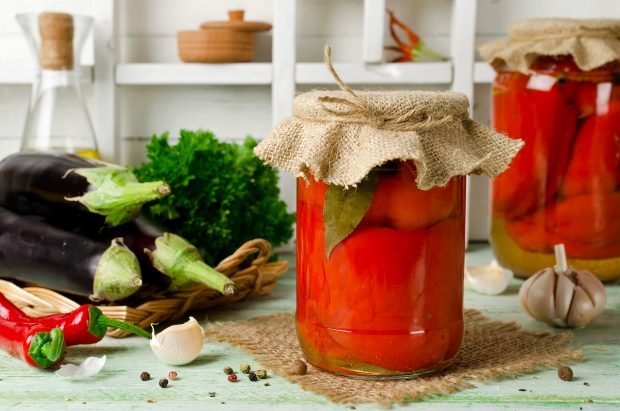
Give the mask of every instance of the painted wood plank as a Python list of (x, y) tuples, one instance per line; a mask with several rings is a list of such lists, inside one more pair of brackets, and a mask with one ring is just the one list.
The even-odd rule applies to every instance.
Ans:
[(117, 64), (116, 69), (116, 84), (121, 85), (266, 85), (271, 84), (272, 76), (272, 64), (266, 63), (205, 64), (193, 63), (168, 64), (147, 63), (132, 63), (128, 64)]
[(95, 111), (90, 113), (93, 118), (99, 153), (102, 159), (113, 162), (118, 162), (120, 155), (118, 140), (117, 105), (116, 85), (114, 78), (114, 72), (117, 59), (117, 42), (116, 31), (117, 21), (115, 0), (97, 0), (94, 6), (94, 13), (95, 21), (93, 29), (94, 48), (95, 52), (94, 59), (95, 64), (94, 81), (94, 103)]
[[(348, 84), (447, 84), (451, 82), (452, 76), (452, 66), (450, 62), (423, 62), (419, 63), (393, 63), (373, 65), (368, 65), (353, 63), (334, 63), (334, 67), (344, 81)], [(323, 63), (298, 63), (296, 67), (296, 78), (298, 84), (331, 84), (335, 82)]]
[[(335, 405), (319, 395), (305, 391), (279, 377), (270, 376), (268, 386), (243, 379), (235, 384), (228, 383), (221, 369), (226, 366), (237, 367), (242, 363), (259, 366), (254, 358), (227, 344), (207, 343), (201, 357), (194, 363), (186, 366), (170, 367), (157, 362), (144, 341), (136, 336), (121, 340), (108, 338), (93, 346), (81, 346), (70, 348), (67, 355), (77, 360), (93, 355), (108, 355), (108, 361), (101, 374), (89, 380), (78, 382), (62, 380), (50, 373), (30, 368), (0, 351), (0, 408), (27, 410), (127, 409), (131, 410), (156, 409), (264, 410), (291, 411), (348, 410), (349, 406)], [(476, 384), (477, 388), (398, 407), (403, 410), (483, 410), (529, 410), (533, 411), (566, 410), (611, 410), (620, 408), (620, 394), (616, 388), (620, 376), (620, 337), (617, 332), (620, 322), (620, 284), (607, 284), (608, 302), (606, 312), (588, 328), (574, 331), (577, 342), (583, 344), (589, 361), (572, 366), (577, 379), (571, 382), (558, 380), (555, 369), (510, 379)], [(201, 320), (222, 321), (245, 319), (285, 311), (292, 312), (295, 307), (295, 262), (293, 254), (283, 254), (292, 266), (280, 280), (271, 295), (217, 308), (197, 317)], [(482, 311), (492, 318), (504, 321), (515, 321), (531, 332), (549, 331), (550, 327), (529, 318), (519, 307), (517, 293), (521, 281), (513, 279), (507, 293), (497, 296), (482, 296), (469, 291), (465, 291), (465, 305)], [(468, 264), (487, 264), (492, 257), (488, 245), (473, 244), (467, 254)], [(182, 376), (164, 390), (158, 387), (157, 380), (165, 376), (173, 368)], [(140, 381), (139, 374), (148, 370), (154, 379), (146, 382)], [(377, 410), (377, 405), (355, 405), (356, 410)], [(216, 392), (216, 397), (209, 397), (208, 392)]]
[(362, 58), (365, 63), (379, 63), (383, 61), (385, 19), (386, 0), (364, 0), (363, 23), (363, 35), (362, 44), (363, 42)]
[[(452, 90), (465, 94), (470, 103), (470, 116), (473, 111), (473, 74), (474, 52), (475, 26), (477, 0), (454, 0), (453, 3), (451, 19), (451, 43), (450, 54), (454, 70), (452, 81)], [(465, 202), (466, 212), (465, 233), (466, 243), (470, 236), (470, 215), (472, 208), (470, 207), (471, 187), (471, 178), (467, 175), (466, 180)]]
[[(296, 86), (295, 81), (295, 64), (297, 57), (297, 45), (296, 41), (298, 0), (273, 0), (274, 19), (272, 53), (273, 59), (273, 80), (271, 92), (271, 122), (273, 126), (293, 114), (293, 104)], [(280, 195), (287, 205), (287, 211), (292, 212), (296, 211), (296, 179), (292, 174), (280, 171), (278, 184), (280, 191)], [(290, 250), (294, 248), (292, 239), (284, 248)]]
[(119, 87), (120, 134), (121, 138), (145, 138), (168, 131), (171, 136), (178, 136), (179, 130), (184, 129), (192, 130), (201, 129), (210, 130), (219, 138), (224, 140), (241, 138), (250, 135), (260, 139), (265, 137), (272, 128), (271, 117), (270, 91), (268, 87), (262, 86), (200, 85), (150, 86), (127, 86)]
[(474, 65), (474, 82), (478, 84), (489, 84), (493, 82), (496, 74), (492, 67), (488, 63), (484, 62), (476, 62)]

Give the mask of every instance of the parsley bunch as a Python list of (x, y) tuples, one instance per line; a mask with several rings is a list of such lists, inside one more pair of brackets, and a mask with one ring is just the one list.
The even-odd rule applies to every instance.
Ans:
[(252, 152), (257, 143), (253, 138), (249, 137), (241, 144), (219, 142), (211, 132), (201, 130), (195, 131), (181, 130), (179, 144), (169, 145), (168, 133), (153, 137), (147, 147), (148, 161), (134, 171), (140, 181), (166, 181), (172, 189), (171, 195), (145, 208), (146, 214), (172, 231), (180, 235), (198, 247), (206, 262), (215, 264), (236, 250), (243, 242), (255, 238), (264, 238), (276, 246), (287, 242), (292, 236), (295, 216), (286, 212), (286, 204), (279, 198), (278, 177), (276, 171), (264, 165)]

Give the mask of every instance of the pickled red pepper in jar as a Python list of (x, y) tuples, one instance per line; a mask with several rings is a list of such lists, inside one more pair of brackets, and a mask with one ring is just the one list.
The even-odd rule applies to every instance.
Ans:
[(499, 132), (525, 141), (525, 145), (506, 172), (493, 181), (491, 190), (492, 204), (491, 242), (498, 261), (517, 275), (527, 277), (542, 268), (554, 265), (554, 244), (564, 243), (570, 265), (591, 271), (604, 281), (620, 278), (620, 86), (620, 20), (534, 19), (514, 23), (509, 30), (510, 38), (483, 46), (479, 52), (498, 70), (492, 91), (493, 104), (492, 125)]
[(463, 333), (464, 210), (465, 175), (475, 172), (495, 176), (504, 170), (521, 146), (521, 142), (507, 138), (469, 119), (467, 99), (464, 95), (452, 92), (360, 92), (352, 90), (342, 82), (331, 66), (329, 49), (325, 49), (327, 66), (342, 91), (311, 91), (295, 98), (294, 116), (282, 121), (254, 152), (267, 163), (297, 175), (297, 302), (296, 325), (299, 342), (307, 362), (326, 371), (359, 378), (382, 379), (406, 378), (438, 371), (448, 366), (458, 353)]

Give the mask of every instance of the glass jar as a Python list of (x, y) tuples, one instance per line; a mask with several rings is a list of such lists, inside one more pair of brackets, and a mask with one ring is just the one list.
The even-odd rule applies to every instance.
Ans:
[(564, 243), (570, 265), (593, 272), (603, 280), (620, 279), (620, 87), (618, 80), (620, 65), (615, 61), (590, 71), (581, 71), (570, 56), (547, 57), (543, 56), (534, 61), (530, 67), (536, 74), (527, 75), (514, 71), (499, 71), (493, 85), (493, 105), (492, 122), (495, 129), (513, 138), (524, 139), (525, 145), (506, 172), (497, 177), (492, 184), (492, 207), (491, 240), (494, 252), (500, 264), (512, 270), (517, 276), (528, 277), (540, 269), (554, 265), (554, 244)]
[(79, 61), (85, 41), (92, 27), (94, 21), (91, 17), (58, 13), (45, 12), (20, 14), (16, 17), (27, 39), (37, 63), (37, 75), (34, 82), (22, 137), (21, 151), (56, 152), (67, 152), (93, 158), (99, 158), (93, 126), (81, 90), (81, 68)]
[(423, 191), (416, 186), (416, 167), (412, 161), (398, 161), (378, 170), (378, 181), (370, 207), (357, 227), (326, 256), (324, 223), (326, 183), (299, 178), (297, 188), (297, 303), (296, 323), (298, 336), (305, 358), (316, 367), (335, 373), (359, 378), (382, 379), (399, 379), (435, 372), (448, 366), (454, 359), (459, 349), (463, 333), (464, 206), (464, 176), (453, 177), (446, 186)]

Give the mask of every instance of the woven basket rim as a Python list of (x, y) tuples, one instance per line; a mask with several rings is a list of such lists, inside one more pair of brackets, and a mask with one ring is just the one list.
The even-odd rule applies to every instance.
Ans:
[[(125, 321), (147, 330), (152, 323), (176, 321), (190, 311), (202, 311), (215, 306), (239, 301), (254, 295), (262, 296), (270, 293), (275, 286), (277, 279), (288, 269), (288, 261), (268, 262), (272, 252), (272, 245), (266, 240), (258, 238), (245, 242), (232, 254), (221, 261), (214, 269), (230, 277), (235, 284), (235, 294), (231, 296), (224, 296), (217, 291), (203, 285), (198, 285), (189, 289), (176, 292), (155, 294), (135, 305), (93, 304), (100, 308), (106, 316)], [(81, 305), (69, 297), (53, 290), (35, 286), (21, 287), (9, 280), (0, 280), (0, 292), (29, 315), (35, 316), (70, 312)], [(131, 334), (122, 330), (110, 330), (107, 335), (115, 337), (124, 337)], [(248, 264), (248, 256), (256, 255)]]

